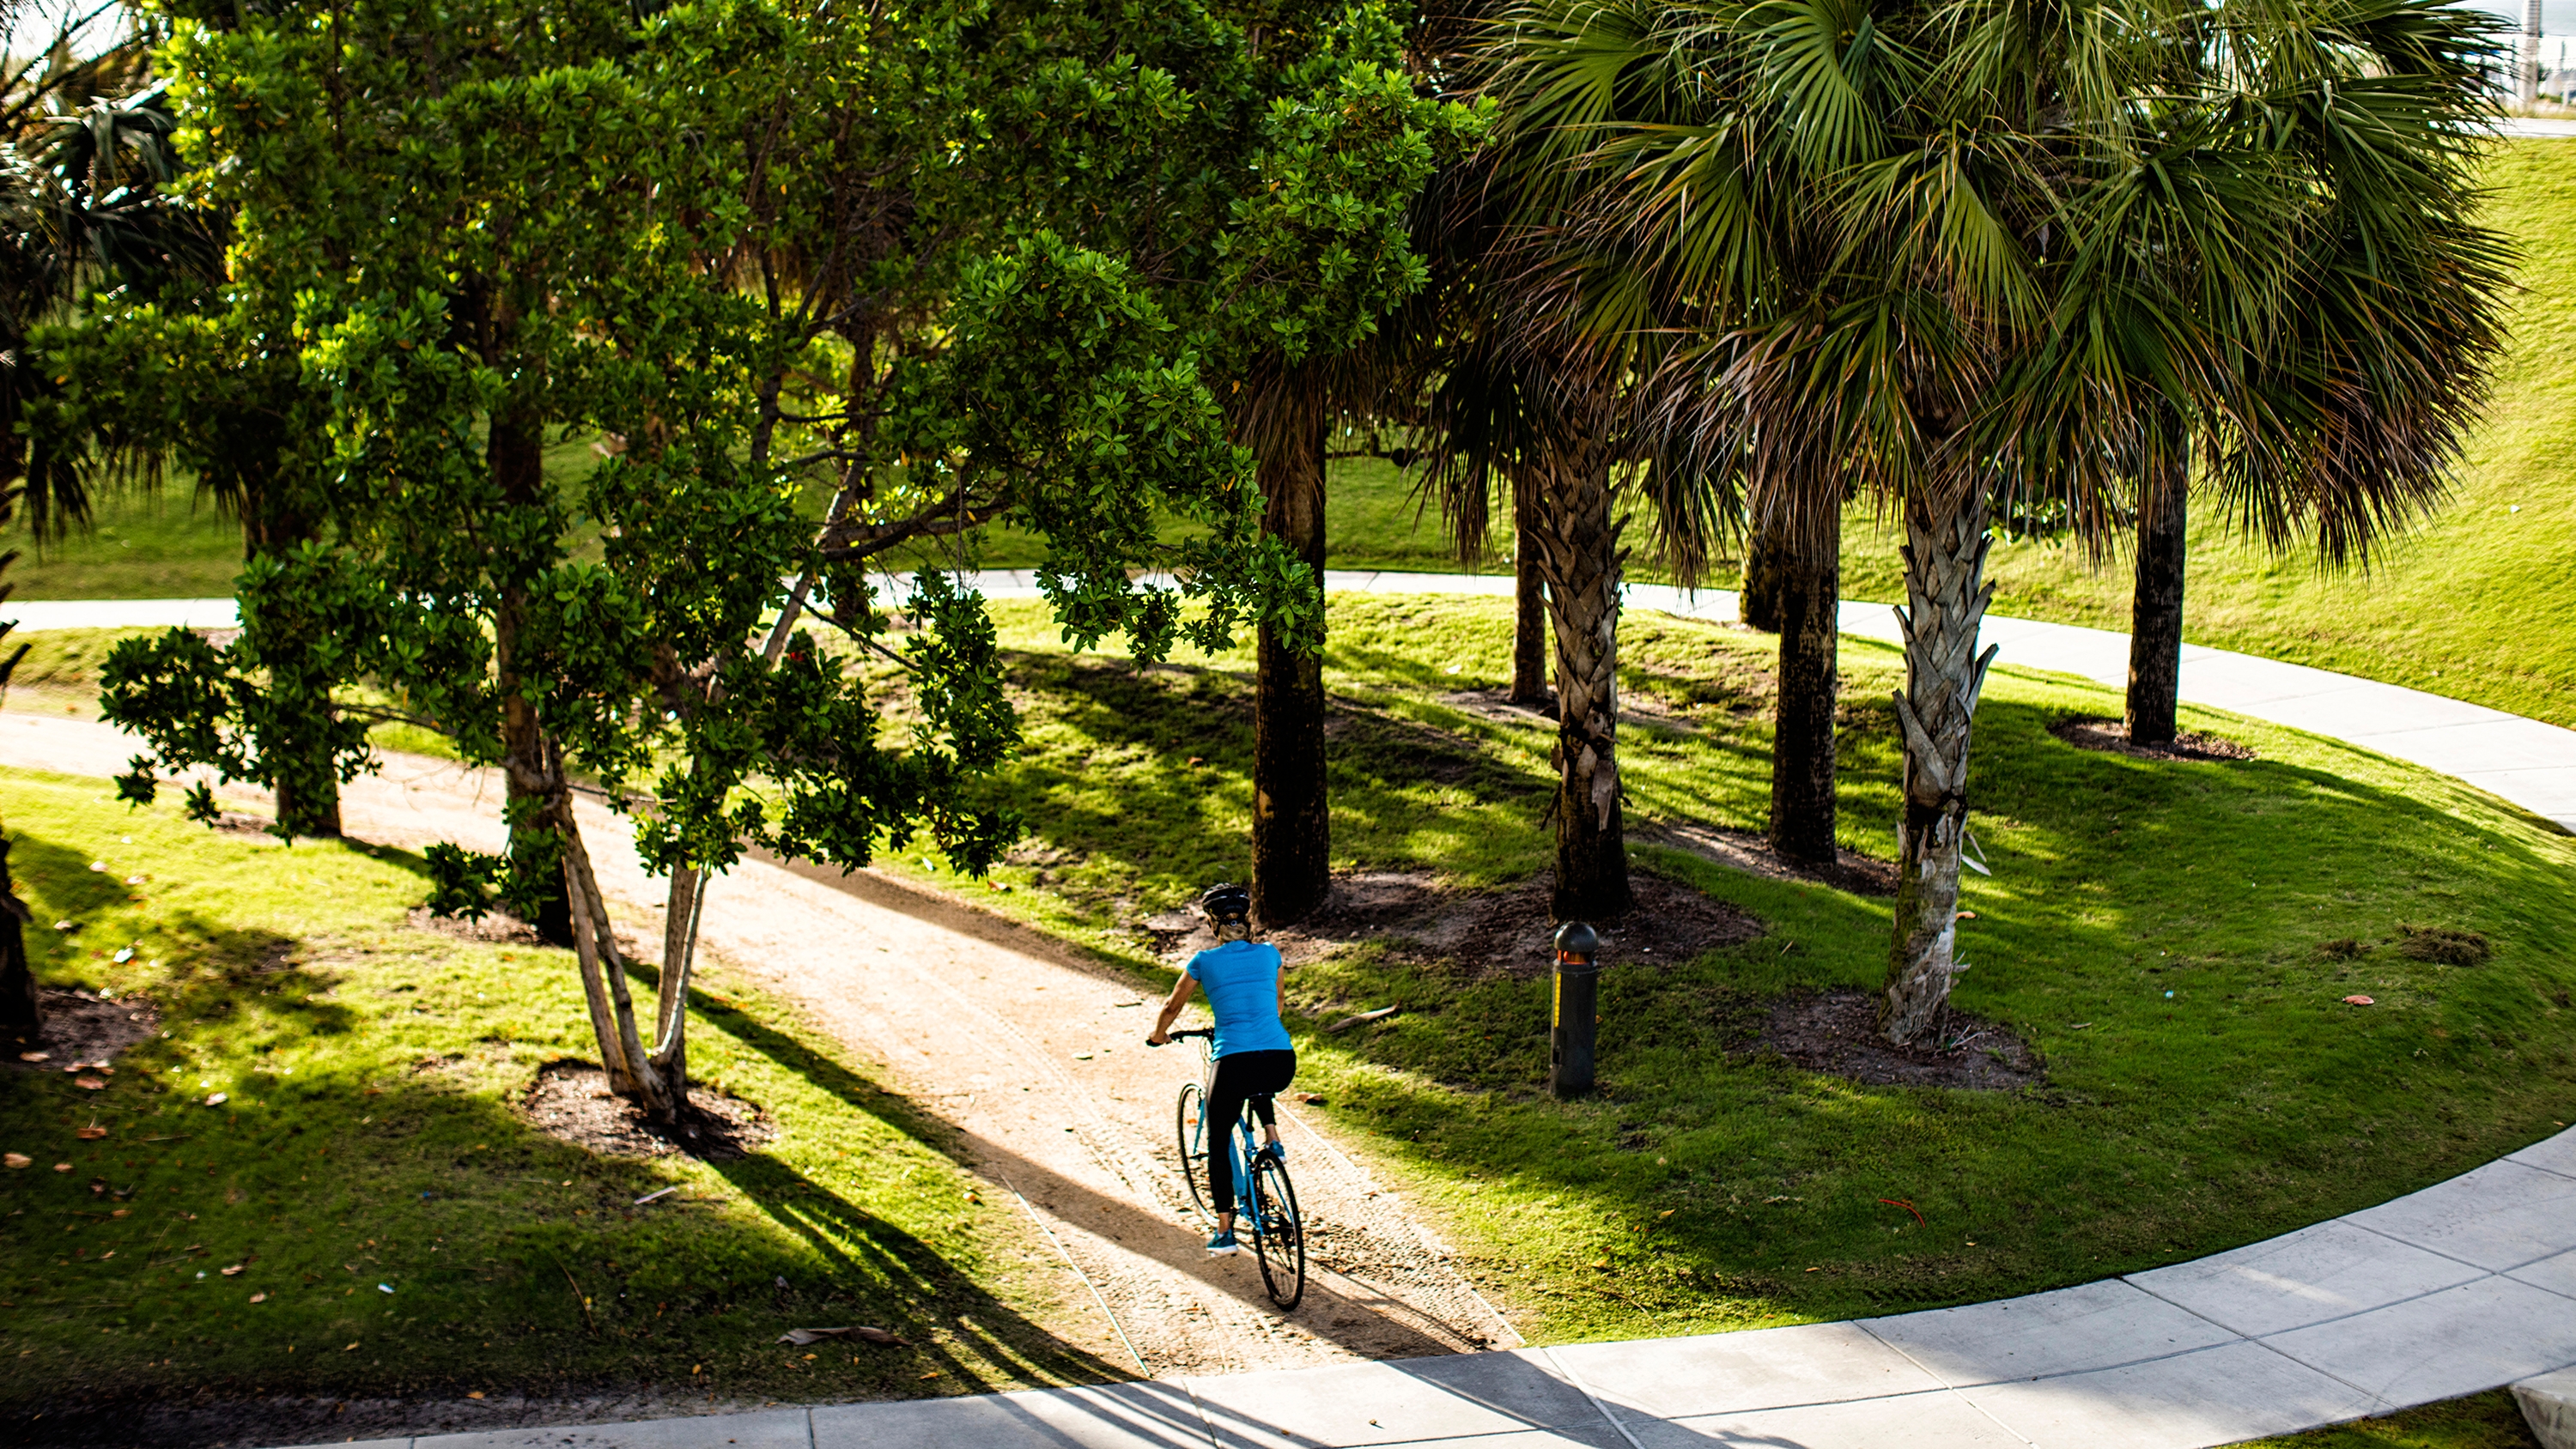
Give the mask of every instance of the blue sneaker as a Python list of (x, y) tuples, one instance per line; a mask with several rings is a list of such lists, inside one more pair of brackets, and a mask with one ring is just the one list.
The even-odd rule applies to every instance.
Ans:
[(1235, 1236), (1230, 1230), (1216, 1232), (1207, 1243), (1207, 1252), (1212, 1256), (1234, 1255), (1241, 1251)]
[(1265, 1155), (1277, 1161), (1284, 1163), (1286, 1158), (1286, 1153), (1284, 1141), (1269, 1141), (1261, 1149), (1259, 1155)]

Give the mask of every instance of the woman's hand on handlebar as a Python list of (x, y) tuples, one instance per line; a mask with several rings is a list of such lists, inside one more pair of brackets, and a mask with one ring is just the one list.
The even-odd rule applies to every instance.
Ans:
[(1171, 1039), (1164, 1031), (1158, 1030), (1146, 1038), (1146, 1044), (1151, 1047), (1158, 1047), (1169, 1043)]

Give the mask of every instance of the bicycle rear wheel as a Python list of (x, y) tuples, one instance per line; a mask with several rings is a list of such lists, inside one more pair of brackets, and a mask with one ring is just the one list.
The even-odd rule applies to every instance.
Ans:
[(1206, 1137), (1204, 1092), (1200, 1083), (1188, 1083), (1180, 1090), (1176, 1110), (1176, 1131), (1182, 1171), (1194, 1207), (1202, 1217), (1209, 1216), (1212, 1190), (1208, 1175), (1208, 1149)]
[(1305, 1239), (1295, 1193), (1283, 1161), (1266, 1155), (1254, 1161), (1248, 1195), (1254, 1229), (1254, 1248), (1268, 1296), (1281, 1310), (1293, 1310), (1302, 1299), (1306, 1262)]

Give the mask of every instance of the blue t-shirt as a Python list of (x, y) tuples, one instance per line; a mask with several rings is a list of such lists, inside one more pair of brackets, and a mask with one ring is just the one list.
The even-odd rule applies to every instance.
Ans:
[(1196, 954), (1185, 968), (1206, 996), (1215, 1019), (1214, 1056), (1221, 1057), (1241, 1052), (1292, 1049), (1292, 1041), (1278, 1014), (1278, 981), (1283, 964), (1279, 952), (1269, 945), (1236, 940)]

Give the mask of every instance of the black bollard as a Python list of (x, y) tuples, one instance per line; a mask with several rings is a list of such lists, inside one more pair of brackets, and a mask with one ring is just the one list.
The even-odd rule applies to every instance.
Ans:
[(1559, 1099), (1588, 1095), (1595, 1086), (1595, 1042), (1597, 1018), (1598, 935), (1589, 925), (1572, 921), (1557, 931), (1554, 1007), (1551, 1038), (1551, 1089)]

